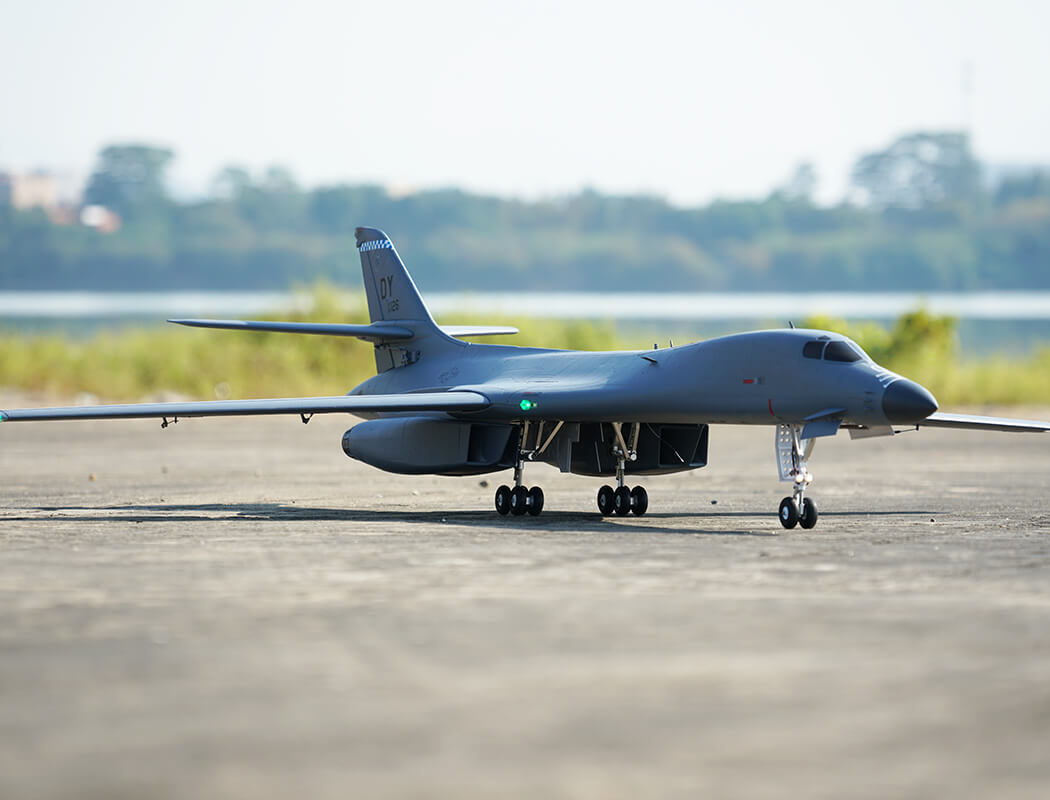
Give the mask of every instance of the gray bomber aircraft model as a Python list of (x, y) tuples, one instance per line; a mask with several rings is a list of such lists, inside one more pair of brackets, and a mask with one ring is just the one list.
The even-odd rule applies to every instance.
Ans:
[(903, 428), (941, 427), (1030, 432), (1050, 432), (1050, 423), (941, 413), (927, 389), (874, 363), (855, 342), (833, 332), (796, 329), (750, 332), (652, 351), (588, 352), (470, 343), (460, 337), (518, 332), (512, 328), (437, 326), (389, 238), (377, 228), (356, 229), (371, 322), (366, 325), (183, 319), (169, 321), (196, 327), (357, 337), (373, 343), (378, 374), (343, 396), (90, 406), (0, 411), (2, 421), (161, 417), (163, 426), (180, 417), (298, 413), (305, 424), (316, 413), (350, 413), (366, 419), (345, 432), (341, 444), (347, 455), (389, 472), (408, 474), (472, 475), (513, 469), (513, 487), (501, 484), (494, 496), (498, 513), (539, 515), (545, 502), (542, 488), (523, 485), (523, 467), (529, 461), (542, 461), (576, 474), (615, 478), (615, 488), (607, 484), (598, 490), (597, 505), (603, 515), (645, 514), (649, 499), (643, 486), (627, 487), (626, 477), (693, 470), (707, 465), (709, 426), (716, 424), (774, 425), (777, 463), (781, 479), (792, 484), (792, 493), (780, 502), (779, 518), (784, 527), (812, 528), (817, 523), (817, 507), (806, 493), (813, 478), (807, 466), (815, 440), (847, 429), (853, 437), (891, 435)]

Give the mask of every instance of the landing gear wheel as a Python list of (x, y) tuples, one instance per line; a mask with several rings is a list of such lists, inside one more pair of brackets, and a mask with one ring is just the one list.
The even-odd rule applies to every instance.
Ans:
[(608, 516), (612, 514), (614, 510), (615, 494), (611, 486), (607, 485), (603, 485), (599, 490), (597, 496), (597, 502), (599, 510), (603, 516)]
[(522, 486), (517, 486), (511, 491), (510, 504), (510, 513), (515, 516), (520, 516), (526, 513), (528, 501), (528, 490)]
[(529, 514), (533, 516), (538, 516), (542, 511), (544, 504), (544, 495), (543, 490), (538, 485), (528, 490), (528, 504), (527, 509)]
[(646, 489), (641, 486), (637, 486), (630, 490), (631, 504), (631, 509), (636, 516), (640, 516), (646, 513), (648, 506), (648, 497)]
[(503, 516), (507, 515), (511, 509), (511, 489), (506, 485), (500, 485), (495, 492), (495, 508), (498, 513)]
[(779, 508), (779, 519), (784, 528), (789, 529), (794, 528), (799, 521), (799, 510), (797, 505), (793, 498), (789, 497), (785, 497), (781, 502)]
[(816, 525), (818, 518), (818, 514), (816, 506), (812, 499), (808, 498), (804, 498), (798, 520), (801, 527), (805, 529), (811, 529)]
[(625, 516), (630, 513), (631, 507), (631, 492), (629, 488), (625, 486), (621, 486), (615, 490), (614, 497), (614, 510), (617, 516)]

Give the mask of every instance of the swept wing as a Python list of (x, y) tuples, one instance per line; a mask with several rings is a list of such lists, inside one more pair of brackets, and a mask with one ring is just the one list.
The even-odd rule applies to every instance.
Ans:
[[(376, 343), (412, 339), (417, 333), (408, 327), (391, 323), (351, 324), (227, 320), (215, 319), (169, 319), (168, 322), (193, 327), (216, 329), (241, 330), (353, 337)], [(520, 330), (511, 326), (449, 325), (439, 327), (442, 332), (453, 337), (463, 337), (516, 334)]]
[(373, 412), (467, 411), (485, 409), (490, 403), (484, 395), (469, 391), (453, 391), (383, 395), (352, 395), (347, 396), (149, 403), (5, 410), (0, 411), (0, 421), (25, 421), (124, 418), (164, 418), (218, 416)]
[(374, 342), (394, 341), (409, 339), (416, 334), (409, 328), (390, 323), (353, 324), (307, 323), (292, 322), (201, 319), (169, 319), (168, 322), (193, 327), (220, 329), (275, 332), (352, 337)]
[(937, 412), (932, 414), (918, 424), (919, 427), (936, 427), (1015, 432), (1050, 432), (1050, 423), (1042, 421), (946, 413)]

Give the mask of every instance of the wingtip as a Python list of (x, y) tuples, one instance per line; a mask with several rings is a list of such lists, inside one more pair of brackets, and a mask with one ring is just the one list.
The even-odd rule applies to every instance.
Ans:
[(190, 318), (174, 318), (172, 319), (168, 319), (167, 322), (184, 326), (193, 327), (215, 327), (217, 326), (201, 323), (231, 322), (227, 320), (210, 320)]

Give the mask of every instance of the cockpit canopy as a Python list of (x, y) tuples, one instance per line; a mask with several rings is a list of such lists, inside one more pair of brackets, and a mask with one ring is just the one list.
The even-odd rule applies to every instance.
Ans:
[(838, 362), (854, 362), (869, 359), (859, 346), (848, 340), (832, 340), (828, 337), (818, 337), (820, 338), (806, 342), (803, 348), (803, 356), (806, 358)]

